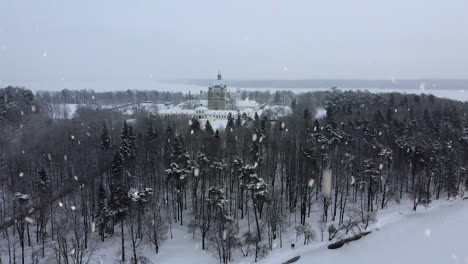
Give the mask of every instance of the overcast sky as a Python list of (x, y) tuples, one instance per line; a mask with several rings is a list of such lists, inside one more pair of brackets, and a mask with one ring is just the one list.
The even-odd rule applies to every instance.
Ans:
[(85, 80), (89, 81), (108, 80), (137, 80), (151, 78), (214, 78), (219, 68), (227, 79), (290, 79), (345, 78), (360, 79), (457, 78), (468, 79), (468, 0), (320, 0), (267, 0), (72, 0), (0, 0), (0, 80)]

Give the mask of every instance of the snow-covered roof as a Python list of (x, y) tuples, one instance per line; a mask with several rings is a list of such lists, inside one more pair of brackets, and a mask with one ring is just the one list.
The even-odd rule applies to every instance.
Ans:
[(218, 80), (214, 82), (209, 86), (214, 87), (221, 87), (225, 88), (226, 86), (226, 85), (222, 80)]
[(157, 112), (160, 114), (195, 114), (195, 111), (193, 110), (174, 109), (164, 109)]
[(206, 107), (202, 106), (199, 106), (194, 109), (200, 111), (202, 110), (204, 111), (208, 110)]
[(259, 103), (253, 100), (239, 100), (235, 102), (238, 107), (256, 107), (260, 104)]
[(216, 115), (225, 115), (231, 113), (231, 115), (237, 115), (238, 112), (237, 111), (229, 110), (209, 110), (208, 109), (207, 114)]

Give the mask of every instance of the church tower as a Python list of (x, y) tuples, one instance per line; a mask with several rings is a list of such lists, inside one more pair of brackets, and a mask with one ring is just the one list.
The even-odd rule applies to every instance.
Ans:
[(221, 71), (218, 71), (217, 79), (215, 83), (211, 84), (208, 91), (208, 109), (213, 110), (225, 110), (226, 108), (227, 94), (227, 90), (226, 86), (222, 81)]

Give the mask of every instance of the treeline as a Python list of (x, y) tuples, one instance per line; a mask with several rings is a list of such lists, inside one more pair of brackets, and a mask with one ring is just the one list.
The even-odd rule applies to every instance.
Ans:
[[(207, 100), (207, 92), (203, 91), (200, 93), (170, 92), (166, 91), (140, 90), (115, 91), (103, 92), (96, 92), (92, 90), (72, 90), (64, 89), (60, 91), (38, 91), (35, 95), (38, 100), (44, 103), (51, 104), (77, 104), (100, 105), (119, 105), (146, 102), (167, 103), (176, 104), (187, 101), (194, 100)], [(273, 103), (279, 105), (289, 105), (295, 96), (293, 92), (289, 91), (276, 91), (272, 93), (269, 91), (253, 91), (243, 90), (240, 95), (242, 100), (248, 99), (257, 101), (262, 104), (267, 103)]]
[[(145, 260), (138, 252), (142, 245), (151, 245), (157, 254), (164, 239), (172, 237), (174, 225), (187, 226), (194, 238), (201, 241), (202, 250), (210, 250), (224, 263), (243, 257), (261, 258), (277, 245), (283, 247), (283, 233), (292, 226), (305, 245), (315, 239), (330, 240), (366, 229), (374, 220), (376, 211), (402, 199), (411, 198), (414, 211), (422, 204), (429, 204), (432, 199), (452, 198), (463, 194), (467, 187), (468, 139), (468, 104), (425, 95), (375, 94), (360, 92), (321, 92), (302, 94), (289, 100), (294, 113), (273, 123), (265, 116), (257, 115), (252, 119), (240, 116), (230, 116), (225, 130), (218, 131), (208, 122), (202, 125), (199, 120), (156, 116), (146, 112), (138, 112), (127, 122), (128, 117), (117, 112), (80, 108), (72, 120), (52, 120), (39, 107), (45, 103), (24, 89), (9, 88), (17, 97), (5, 96), (5, 90), (1, 90), (0, 107), (3, 111), (2, 122), (8, 123), (8, 137), (0, 141), (1, 228), (1, 261), (30, 262), (86, 263), (103, 242), (117, 238), (121, 246), (120, 259), (134, 263)], [(318, 121), (315, 117), (317, 107), (325, 107), (328, 114)], [(315, 224), (309, 220), (314, 217), (321, 220)], [(20, 119), (7, 117), (19, 115)]]

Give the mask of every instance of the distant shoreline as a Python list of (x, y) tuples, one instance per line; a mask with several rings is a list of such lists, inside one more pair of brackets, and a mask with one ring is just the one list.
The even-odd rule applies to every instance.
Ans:
[[(426, 89), (460, 90), (468, 90), (468, 80), (464, 80), (431, 79), (397, 80), (363, 80), (341, 79), (313, 79), (311, 80), (227, 80), (225, 81), (228, 87), (249, 88), (263, 88), (286, 89), (321, 89), (334, 87), (348, 89), (420, 89), (422, 85)], [(164, 83), (204, 86), (208, 86), (212, 81), (207, 79), (184, 79), (182, 80), (163, 80)]]

